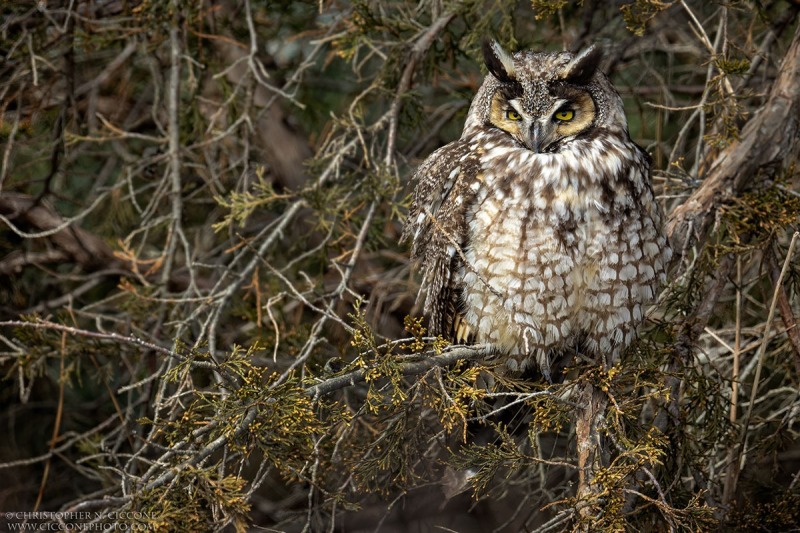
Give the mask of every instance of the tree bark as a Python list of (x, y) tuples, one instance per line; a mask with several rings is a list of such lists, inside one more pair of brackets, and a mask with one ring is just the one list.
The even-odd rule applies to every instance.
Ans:
[(695, 243), (704, 243), (719, 206), (760, 181), (774, 175), (797, 158), (800, 145), (797, 141), (800, 130), (800, 25), (798, 25), (766, 102), (743, 128), (739, 140), (735, 141), (717, 155), (700, 187), (692, 194), (688, 200), (673, 211), (667, 223), (667, 232), (675, 250), (682, 251), (689, 249)]
[(578, 388), (578, 404), (576, 426), (576, 436), (579, 472), (579, 480), (577, 496), (585, 505), (580, 508), (579, 515), (587, 528), (593, 507), (589, 503), (594, 496), (599, 492), (595, 479), (596, 471), (602, 464), (602, 447), (599, 441), (598, 423), (605, 412), (608, 402), (608, 398), (604, 392), (587, 381)]

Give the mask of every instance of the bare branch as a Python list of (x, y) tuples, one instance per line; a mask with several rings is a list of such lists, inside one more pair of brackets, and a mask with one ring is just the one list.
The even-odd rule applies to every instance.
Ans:
[(742, 129), (740, 140), (735, 141), (716, 157), (704, 181), (689, 199), (672, 212), (667, 223), (667, 231), (675, 249), (687, 249), (693, 242), (704, 243), (709, 228), (719, 206), (742, 191), (753, 186), (758, 180), (770, 176), (786, 162), (797, 156), (798, 145), (795, 141), (800, 133), (800, 27), (797, 27), (792, 43), (783, 60), (780, 71), (773, 85), (766, 103)]

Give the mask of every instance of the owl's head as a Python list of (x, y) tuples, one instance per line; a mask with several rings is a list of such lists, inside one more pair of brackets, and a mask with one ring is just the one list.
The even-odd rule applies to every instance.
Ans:
[(537, 153), (555, 152), (566, 143), (588, 134), (598, 128), (627, 130), (621, 99), (605, 76), (598, 70), (603, 55), (598, 47), (593, 46), (575, 55), (568, 53), (537, 53), (525, 50), (510, 55), (496, 42), (485, 42), (483, 49), (485, 62), (489, 73), (472, 105), (465, 129), (465, 134), (472, 128), (489, 126), (506, 132), (526, 148)]

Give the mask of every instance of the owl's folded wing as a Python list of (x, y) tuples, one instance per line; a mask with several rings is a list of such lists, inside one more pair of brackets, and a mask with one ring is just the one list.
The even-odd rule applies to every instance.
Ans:
[(417, 184), (402, 239), (412, 239), (412, 259), (419, 261), (423, 277), (419, 297), (426, 296), (424, 313), (430, 316), (430, 333), (452, 337), (455, 318), (461, 304), (461, 281), (464, 265), (464, 247), (468, 237), (467, 213), (474, 200), (477, 187), (471, 187), (480, 177), (481, 169), (479, 153), (473, 143), (468, 140), (461, 139), (436, 150), (420, 165), (412, 180)]

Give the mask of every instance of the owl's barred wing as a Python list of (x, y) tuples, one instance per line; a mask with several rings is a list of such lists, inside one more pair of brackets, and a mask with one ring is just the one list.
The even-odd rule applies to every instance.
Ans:
[(463, 267), (463, 250), (468, 234), (467, 212), (474, 199), (477, 187), (471, 187), (480, 177), (480, 153), (471, 141), (462, 139), (451, 143), (435, 151), (424, 161), (415, 174), (413, 180), (416, 184), (413, 200), (403, 234), (403, 240), (412, 239), (412, 259), (419, 261), (423, 277), (419, 297), (426, 297), (424, 312), (430, 316), (430, 332), (435, 335), (451, 335), (461, 296), (461, 289), (458, 274)]

